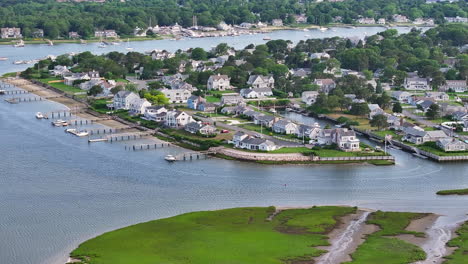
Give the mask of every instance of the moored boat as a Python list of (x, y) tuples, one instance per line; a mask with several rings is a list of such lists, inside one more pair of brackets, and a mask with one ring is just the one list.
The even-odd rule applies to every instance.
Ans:
[(44, 116), (41, 112), (37, 112), (35, 116), (36, 116), (37, 119), (43, 119), (44, 117)]
[(0, 57), (0, 61), (5, 61), (9, 59), (6, 57)]
[(68, 126), (68, 123), (66, 121), (59, 119), (57, 120), (52, 122), (52, 125), (58, 127), (64, 126)]
[(263, 37), (263, 40), (271, 40), (271, 37), (267, 36)]
[(165, 158), (166, 161), (172, 162), (176, 161), (176, 160), (175, 156), (171, 155), (166, 155)]

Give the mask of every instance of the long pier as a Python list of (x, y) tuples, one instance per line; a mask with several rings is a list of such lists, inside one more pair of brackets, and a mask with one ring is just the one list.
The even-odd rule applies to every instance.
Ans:
[(176, 161), (188, 161), (193, 160), (206, 159), (208, 158), (210, 154), (215, 154), (219, 151), (216, 150), (219, 148), (211, 148), (211, 149), (204, 151), (196, 151), (180, 153), (180, 154), (174, 156)]
[(99, 121), (105, 120), (109, 120), (112, 118), (108, 117), (110, 118), (104, 118), (86, 119), (77, 119), (65, 120), (63, 121), (67, 122), (69, 126), (80, 126), (85, 125), (92, 124)]
[(104, 137), (105, 140), (106, 138), (108, 142), (120, 141), (124, 141), (135, 140), (148, 136), (152, 135), (155, 132), (151, 131), (149, 132), (139, 132), (131, 133), (111, 134)]
[(29, 94), (33, 92), (40, 91), (42, 90), (35, 90), (31, 91), (16, 89), (18, 90), (0, 90), (0, 95), (12, 95)]
[(37, 96), (33, 97), (21, 98), (23, 97), (16, 97), (5, 99), (6, 102), (13, 104), (31, 102), (35, 102), (44, 101), (49, 99), (63, 97), (60, 95), (56, 95), (58, 96), (53, 96), (41, 97)]
[(173, 144), (166, 142), (160, 142), (162, 143), (146, 144), (141, 144), (135, 145), (125, 146), (125, 150), (131, 150), (135, 151), (140, 150), (146, 150), (157, 149), (167, 147), (169, 147)]

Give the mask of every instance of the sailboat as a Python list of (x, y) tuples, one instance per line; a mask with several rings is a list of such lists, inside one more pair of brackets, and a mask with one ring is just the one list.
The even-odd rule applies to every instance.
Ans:
[(134, 49), (128, 45), (130, 45), (129, 39), (127, 39), (127, 45), (126, 50), (131, 51)]

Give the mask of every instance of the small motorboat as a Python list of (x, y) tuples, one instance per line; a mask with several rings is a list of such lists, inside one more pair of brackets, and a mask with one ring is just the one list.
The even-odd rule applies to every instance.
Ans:
[(68, 123), (66, 121), (59, 119), (57, 120), (52, 122), (52, 125), (58, 127), (64, 126), (68, 126)]
[(271, 37), (267, 36), (263, 37), (263, 40), (271, 40)]
[(65, 132), (72, 134), (76, 136), (81, 137), (87, 136), (90, 134), (86, 131), (80, 131), (76, 129), (66, 129)]
[(99, 48), (106, 48), (107, 46), (105, 43), (101, 42), (98, 47)]
[(9, 59), (6, 57), (0, 57), (0, 61), (5, 61)]
[(176, 161), (176, 160), (175, 156), (171, 155), (166, 155), (165, 158), (166, 161), (172, 162)]
[(325, 27), (320, 27), (319, 30), (323, 32), (329, 29)]
[(25, 45), (24, 41), (22, 40), (19, 41), (15, 44), (12, 46), (17, 47), (24, 47)]
[(41, 112), (37, 112), (35, 116), (36, 116), (37, 119), (43, 119), (44, 117), (44, 116)]

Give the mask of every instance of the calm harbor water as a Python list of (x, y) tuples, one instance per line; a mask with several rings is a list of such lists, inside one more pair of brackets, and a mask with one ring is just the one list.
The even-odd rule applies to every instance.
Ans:
[[(378, 33), (387, 29), (383, 27), (360, 27), (356, 28), (332, 28), (324, 32), (314, 29), (306, 32), (302, 31), (285, 30), (275, 31), (270, 33), (251, 35), (245, 35), (233, 37), (229, 36), (221, 37), (186, 39), (176, 41), (172, 40), (155, 40), (131, 42), (130, 45), (136, 52), (143, 52), (156, 49), (174, 51), (180, 49), (185, 50), (189, 48), (200, 47), (208, 49), (224, 42), (237, 49), (243, 48), (251, 43), (256, 44), (260, 44), (268, 42), (262, 39), (267, 35), (273, 39), (281, 39), (290, 40), (295, 43), (301, 40), (313, 38), (323, 38), (339, 36), (342, 37), (356, 37), (363, 38)], [(48, 46), (45, 44), (27, 45), (22, 48), (16, 48), (11, 45), (0, 45), (0, 57), (9, 57), (8, 61), (0, 61), (0, 74), (23, 70), (32, 65), (13, 65), (12, 62), (20, 60), (31, 60), (43, 58), (49, 55), (54, 55), (56, 56), (72, 52), (77, 53), (86, 51), (90, 51), (96, 54), (107, 53), (111, 51), (118, 51), (127, 54), (126, 43), (116, 46), (109, 46), (106, 48), (99, 48), (97, 43), (90, 43), (86, 45), (76, 44), (57, 44), (53, 46)], [(411, 27), (394, 27), (401, 33), (405, 33), (410, 31)]]
[[(124, 146), (135, 142), (87, 144), (86, 139), (71, 136), (59, 128), (52, 128), (49, 121), (34, 119), (34, 112), (64, 109), (62, 105), (52, 102), (27, 103), (12, 105), (0, 100), (0, 256), (0, 264), (63, 264), (67, 259), (68, 253), (80, 243), (101, 233), (132, 224), (191, 211), (243, 206), (265, 206), (272, 205), (295, 206), (318, 205), (354, 205), (375, 209), (403, 211), (432, 212), (443, 214), (442, 222), (449, 224), (465, 219), (468, 212), (468, 197), (440, 197), (435, 195), (436, 190), (468, 187), (468, 175), (466, 163), (452, 163), (442, 164), (420, 159), (402, 151), (390, 150), (397, 160), (397, 165), (389, 167), (350, 165), (269, 166), (226, 160), (212, 159), (189, 162), (166, 163), (162, 158), (167, 154), (182, 151), (175, 148), (133, 152), (124, 150)], [(307, 123), (316, 121), (293, 113), (289, 117)], [(209, 39), (197, 39), (191, 46), (202, 46), (198, 41), (209, 41)], [(5, 72), (12, 71), (2, 66), (1, 70)], [(67, 46), (57, 53), (66, 52)], [(162, 48), (153, 46), (140, 49)], [(170, 44), (187, 42), (166, 42)], [(246, 45), (253, 40), (245, 40)], [(28, 56), (34, 55), (31, 49)], [(35, 55), (41, 57), (38, 50)]]

